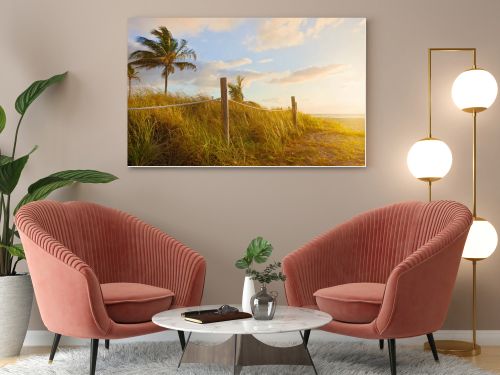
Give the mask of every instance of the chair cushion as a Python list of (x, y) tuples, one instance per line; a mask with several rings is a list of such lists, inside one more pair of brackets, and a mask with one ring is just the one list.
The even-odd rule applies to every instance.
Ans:
[(351, 323), (367, 323), (371, 322), (378, 316), (384, 293), (385, 288), (385, 284), (375, 283), (348, 283), (318, 290), (314, 294), (317, 304), (321, 310), (330, 314), (334, 320)]
[(100, 285), (102, 292), (104, 301), (109, 317), (117, 323), (140, 323), (149, 322), (155, 314), (169, 309), (172, 303), (174, 294), (171, 290), (148, 285), (136, 283), (108, 283)]

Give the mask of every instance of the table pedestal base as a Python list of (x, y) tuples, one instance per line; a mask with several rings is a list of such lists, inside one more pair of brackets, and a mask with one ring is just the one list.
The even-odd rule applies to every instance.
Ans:
[(242, 366), (269, 365), (299, 365), (312, 366), (313, 371), (317, 375), (317, 372), (301, 332), (303, 343), (295, 346), (287, 347), (277, 347), (266, 344), (260, 341), (250, 334), (244, 335), (233, 335), (226, 341), (220, 344), (213, 345), (207, 344), (195, 344), (190, 341), (191, 333), (189, 336), (186, 345), (179, 362), (178, 367), (184, 363), (212, 363), (230, 366), (233, 368), (233, 374), (239, 374)]

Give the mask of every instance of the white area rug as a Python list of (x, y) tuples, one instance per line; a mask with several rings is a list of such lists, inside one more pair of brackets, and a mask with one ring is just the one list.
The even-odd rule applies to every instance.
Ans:
[[(120, 375), (124, 374), (139, 375), (174, 374), (178, 375), (199, 374), (231, 374), (230, 368), (200, 365), (183, 365), (177, 370), (178, 359), (181, 353), (179, 344), (174, 342), (121, 344), (111, 342), (110, 351), (105, 350), (103, 345), (100, 346), (96, 375)], [(381, 352), (376, 345), (357, 343), (314, 342), (309, 344), (309, 348), (319, 374), (353, 375), (372, 374), (390, 374), (387, 347)], [(31, 375), (86, 375), (89, 370), (89, 347), (71, 349), (62, 349), (57, 352), (53, 365), (48, 365), (48, 355), (30, 357), (0, 369), (0, 374)], [(431, 375), (484, 375), (492, 373), (476, 368), (469, 363), (456, 357), (442, 356), (440, 363), (435, 363), (430, 352), (401, 346), (397, 348), (398, 375)], [(241, 374), (314, 374), (310, 367), (291, 366), (259, 366), (257, 367), (244, 367)]]

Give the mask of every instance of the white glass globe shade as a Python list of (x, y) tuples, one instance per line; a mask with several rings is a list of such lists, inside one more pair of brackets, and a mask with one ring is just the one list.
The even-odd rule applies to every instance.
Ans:
[(450, 148), (443, 141), (433, 138), (428, 138), (416, 142), (410, 149), (407, 156), (407, 164), (410, 171), (415, 178), (428, 181), (434, 181), (442, 178), (450, 171), (452, 164), (452, 154)]
[(497, 82), (492, 74), (482, 69), (471, 69), (460, 74), (455, 80), (452, 87), (452, 98), (456, 106), (462, 110), (468, 112), (480, 112), (490, 107), (495, 101), (498, 91)]
[(462, 256), (463, 258), (472, 259), (484, 259), (489, 257), (496, 249), (498, 241), (498, 235), (493, 225), (488, 221), (481, 218), (475, 218), (469, 231)]

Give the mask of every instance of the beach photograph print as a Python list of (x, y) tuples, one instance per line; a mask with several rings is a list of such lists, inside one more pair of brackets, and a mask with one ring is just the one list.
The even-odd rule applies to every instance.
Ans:
[(364, 167), (366, 163), (366, 18), (131, 18), (128, 22), (127, 68), (128, 74), (128, 165), (135, 167), (163, 166), (174, 167)]

